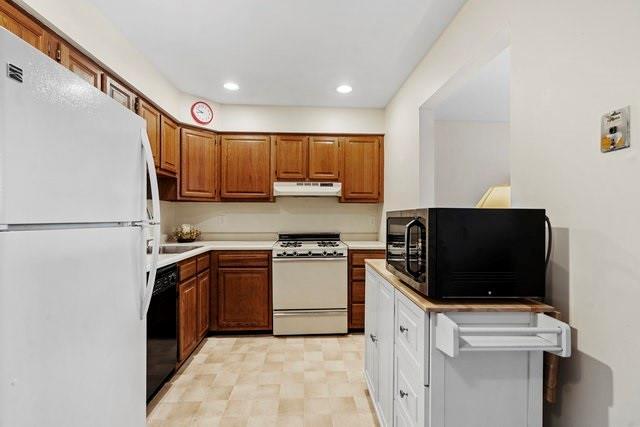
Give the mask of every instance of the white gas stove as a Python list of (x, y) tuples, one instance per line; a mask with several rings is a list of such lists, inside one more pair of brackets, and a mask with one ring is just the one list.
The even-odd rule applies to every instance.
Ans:
[(338, 258), (347, 256), (347, 246), (341, 242), (339, 234), (335, 233), (309, 233), (305, 234), (280, 234), (279, 239), (275, 244), (273, 248), (273, 258), (293, 257), (298, 258)]
[(301, 233), (299, 234), (281, 234), (273, 248), (273, 335), (330, 334), (347, 333), (347, 246), (340, 241), (339, 233)]

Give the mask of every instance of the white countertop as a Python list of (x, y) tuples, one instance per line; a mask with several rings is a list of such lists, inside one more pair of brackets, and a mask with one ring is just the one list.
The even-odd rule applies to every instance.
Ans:
[[(271, 250), (275, 240), (269, 241), (197, 241), (189, 243), (168, 243), (161, 246), (200, 246), (196, 249), (177, 254), (163, 254), (159, 255), (158, 264), (158, 268), (172, 264), (212, 250)], [(148, 254), (146, 269), (148, 271), (151, 265), (151, 256)]]
[(384, 250), (386, 246), (384, 242), (378, 241), (342, 241), (347, 245), (349, 249), (356, 250)]

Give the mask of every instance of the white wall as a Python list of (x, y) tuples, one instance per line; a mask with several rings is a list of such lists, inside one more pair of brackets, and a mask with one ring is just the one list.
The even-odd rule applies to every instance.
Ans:
[(327, 197), (313, 198), (280, 197), (273, 203), (175, 203), (175, 217), (177, 221), (196, 225), (203, 233), (204, 238), (220, 240), (231, 239), (266, 238), (275, 238), (278, 232), (340, 232), (344, 234), (343, 238), (364, 239), (376, 239), (380, 218), (380, 204), (341, 204), (334, 198)]
[[(398, 91), (385, 110), (386, 123), (385, 142), (385, 196), (384, 211), (397, 209), (414, 208), (429, 200), (428, 195), (421, 195), (421, 179), (427, 183), (434, 171), (420, 170), (420, 158), (424, 156), (420, 148), (420, 115), (419, 108), (452, 78), (468, 65), (470, 58), (480, 59), (486, 57), (487, 61), (495, 56), (507, 46), (505, 42), (505, 32), (508, 28), (508, 18), (511, 2), (507, 0), (485, 0), (479, 1), (469, 0), (456, 17)], [(385, 226), (382, 221), (381, 229)]]
[[(155, 68), (92, 4), (84, 0), (17, 0), (19, 4), (49, 25), (64, 34), (81, 49), (103, 63), (149, 98), (179, 120), (186, 123), (195, 124), (190, 114), (190, 107), (194, 101), (203, 99), (189, 94), (182, 93)], [(382, 109), (348, 108), (298, 108), (220, 104), (204, 98), (214, 108), (214, 119), (208, 128), (229, 131), (302, 132), (371, 133), (384, 133), (384, 113)]]
[(632, 148), (615, 153), (601, 154), (599, 148), (600, 117), (607, 111), (631, 104), (633, 130), (640, 123), (640, 3), (636, 0), (594, 1), (574, 0), (519, 2), (513, 13), (512, 37), (512, 202), (517, 206), (541, 206), (546, 208), (557, 233), (551, 281), (552, 301), (559, 305), (574, 328), (576, 351), (571, 360), (562, 362), (561, 403), (553, 412), (549, 425), (565, 427), (640, 426), (640, 336), (636, 324), (640, 291), (640, 134), (632, 135)]
[(517, 206), (541, 206), (546, 208), (554, 225), (554, 247), (549, 285), (550, 301), (557, 305), (574, 329), (574, 355), (560, 364), (559, 402), (546, 409), (546, 425), (564, 427), (603, 427), (640, 426), (640, 370), (638, 363), (640, 347), (635, 316), (640, 295), (640, 161), (635, 148), (605, 155), (599, 153), (599, 116), (609, 110), (631, 104), (634, 123), (640, 120), (640, 57), (638, 53), (640, 34), (640, 3), (635, 0), (618, 0), (607, 2), (592, 0), (539, 1), (469, 0), (451, 24), (387, 107), (386, 209), (416, 206), (420, 175), (427, 176), (428, 172), (417, 170), (417, 160), (420, 156), (419, 107), (465, 67), (485, 55), (500, 38), (500, 32), (509, 31), (511, 40), (511, 162), (512, 202)]
[(447, 121), (437, 120), (435, 126), (435, 205), (449, 207), (474, 207), (490, 186), (510, 183), (509, 143), (510, 139), (509, 123), (499, 122), (453, 121)]

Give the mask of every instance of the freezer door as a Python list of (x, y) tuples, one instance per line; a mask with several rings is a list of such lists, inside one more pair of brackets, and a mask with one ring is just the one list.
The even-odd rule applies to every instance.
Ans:
[(141, 229), (133, 227), (0, 232), (0, 426), (141, 427), (145, 425), (146, 322), (140, 319), (141, 296), (144, 279)]
[[(94, 222), (138, 221), (143, 219), (143, 203), (146, 198), (145, 169), (140, 136), (144, 123), (142, 119), (60, 65), (54, 62), (12, 34), (0, 27), (0, 60), (3, 71), (0, 75), (0, 224), (85, 223)], [(16, 77), (19, 73), (16, 69), (21, 70), (21, 82)]]

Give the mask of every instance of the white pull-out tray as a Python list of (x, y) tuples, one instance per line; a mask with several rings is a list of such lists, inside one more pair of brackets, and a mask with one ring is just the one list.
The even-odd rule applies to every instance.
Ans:
[(540, 313), (532, 315), (531, 325), (509, 325), (473, 323), (468, 324), (454, 320), (451, 316), (445, 313), (437, 313), (435, 333), (436, 347), (445, 354), (451, 357), (457, 357), (461, 351), (546, 351), (564, 357), (569, 357), (571, 353), (571, 333), (569, 325), (545, 314)]

